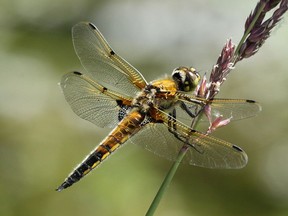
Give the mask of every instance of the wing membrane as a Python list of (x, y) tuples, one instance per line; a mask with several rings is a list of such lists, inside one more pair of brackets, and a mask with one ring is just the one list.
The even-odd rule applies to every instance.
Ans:
[(191, 113), (196, 114), (195, 112), (200, 111), (201, 107), (207, 104), (211, 107), (211, 112), (212, 116), (217, 117), (221, 115), (225, 118), (229, 118), (232, 117), (231, 121), (232, 120), (239, 120), (252, 117), (257, 115), (261, 110), (261, 108), (260, 104), (252, 100), (240, 99), (221, 99), (215, 98), (212, 100), (204, 100), (206, 99), (196, 97), (192, 95), (185, 95), (184, 97), (182, 93), (181, 98), (182, 102), (183, 102)]
[(74, 26), (72, 30), (73, 42), (75, 50), (82, 64), (86, 70), (87, 75), (91, 77), (91, 79), (95, 80), (107, 88), (124, 95), (134, 97), (138, 91), (146, 85), (146, 82), (142, 75), (132, 66), (126, 61), (115, 53), (108, 44), (103, 36), (97, 28), (93, 24), (89, 23), (79, 23)]
[(129, 104), (129, 101), (133, 98), (124, 98), (119, 95), (108, 89), (105, 89), (100, 85), (92, 80), (88, 77), (78, 72), (73, 72), (67, 74), (63, 76), (60, 84), (66, 99), (75, 113), (82, 118), (91, 122), (100, 127), (113, 127), (117, 125), (119, 112), (121, 109), (116, 100), (123, 101)]
[(187, 144), (189, 147), (184, 159), (183, 160), (184, 163), (188, 163), (192, 165), (210, 168), (242, 168), (247, 164), (248, 158), (245, 152), (239, 147), (223, 140), (192, 130), (188, 127), (175, 119), (173, 119), (173, 128), (169, 130), (169, 121), (167, 116), (162, 113), (164, 124), (160, 123), (149, 123), (143, 127), (140, 131), (131, 138), (132, 142), (142, 146), (148, 150), (153, 152), (158, 155), (166, 158), (170, 160), (175, 160), (180, 150), (184, 144)]
[(239, 120), (256, 116), (262, 109), (259, 103), (256, 102), (252, 100), (238, 99), (218, 99), (216, 98), (211, 101), (212, 115), (216, 116), (220, 114), (227, 117), (232, 116), (232, 120)]

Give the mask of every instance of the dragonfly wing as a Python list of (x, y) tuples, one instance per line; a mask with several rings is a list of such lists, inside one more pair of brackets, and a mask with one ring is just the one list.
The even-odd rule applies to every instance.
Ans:
[(159, 156), (163, 157), (169, 160), (175, 160), (177, 155), (177, 152), (179, 152), (183, 143), (176, 139), (173, 134), (169, 133), (168, 128), (164, 124), (158, 123), (148, 123), (138, 132), (133, 136), (130, 139), (131, 142), (145, 148), (146, 149), (154, 153)]
[[(239, 147), (226, 141), (210, 136), (209, 136), (197, 131), (191, 131), (188, 136), (189, 138), (185, 141), (190, 147), (186, 155), (186, 160), (188, 160), (189, 164), (203, 167), (212, 168), (241, 168), (245, 166), (248, 161), (248, 157), (246, 153)], [(181, 131), (177, 131), (181, 137), (183, 132), (186, 136), (186, 127), (185, 132), (180, 130)]]
[(222, 114), (223, 118), (228, 118), (232, 117), (231, 121), (232, 120), (239, 120), (247, 118), (256, 116), (261, 110), (261, 108), (260, 104), (252, 100), (240, 99), (225, 99), (215, 98), (212, 100), (207, 100), (190, 95), (185, 94), (185, 95), (186, 96), (182, 97), (184, 94), (181, 94), (181, 98), (182, 103), (184, 103), (186, 108), (192, 113), (198, 113), (194, 110), (200, 110), (203, 105), (208, 104), (211, 108), (211, 115), (214, 117), (218, 117)]
[(112, 127), (116, 126), (119, 121), (119, 118), (123, 118), (123, 114), (128, 106), (124, 106), (121, 102), (126, 101), (126, 104), (129, 104), (129, 101), (133, 98), (124, 98), (95, 82), (85, 75), (78, 72), (73, 72), (67, 74), (63, 76), (60, 84), (66, 99), (75, 113), (82, 118), (91, 122), (100, 127)]
[(232, 117), (232, 120), (239, 120), (256, 116), (262, 109), (259, 103), (256, 102), (252, 100), (238, 99), (219, 99), (215, 98), (214, 100), (213, 98), (211, 105), (212, 115), (217, 116), (219, 116), (219, 114), (223, 115), (224, 118), (227, 118)]
[(98, 29), (92, 24), (83, 22), (75, 25), (72, 29), (72, 34), (74, 47), (77, 54), (82, 64), (86, 70), (87, 75), (98, 82), (102, 85), (111, 90), (127, 96), (135, 97), (137, 92), (141, 89), (145, 87), (146, 83), (147, 83), (141, 74), (132, 66), (126, 61), (114, 52)]
[(148, 150), (153, 152), (158, 155), (170, 160), (175, 160), (179, 152), (185, 143), (188, 145), (188, 151), (183, 160), (184, 163), (188, 163), (192, 165), (209, 168), (242, 168), (247, 164), (248, 158), (245, 152), (237, 146), (223, 140), (192, 130), (188, 127), (175, 119), (172, 121), (173, 128), (171, 128), (171, 123), (164, 115), (163, 119), (164, 123), (149, 123), (142, 128), (138, 133), (131, 137), (131, 141), (134, 143), (142, 146)]
[[(172, 111), (174, 108), (175, 112), (175, 116), (177, 119), (178, 120), (186, 125), (188, 125), (190, 126), (193, 120), (197, 114), (202, 108), (203, 107), (198, 104), (192, 103), (190, 103), (178, 102), (180, 103), (176, 103), (175, 106), (172, 107)], [(208, 119), (204, 116), (204, 117), (201, 118), (204, 120)]]

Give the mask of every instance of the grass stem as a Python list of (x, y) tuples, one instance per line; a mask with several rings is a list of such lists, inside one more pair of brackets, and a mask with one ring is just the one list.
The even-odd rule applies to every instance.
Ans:
[(162, 184), (157, 193), (148, 210), (146, 214), (146, 216), (153, 216), (164, 194), (171, 182), (178, 168), (188, 149), (188, 146), (184, 145), (183, 146), (179, 152), (177, 158), (168, 172)]

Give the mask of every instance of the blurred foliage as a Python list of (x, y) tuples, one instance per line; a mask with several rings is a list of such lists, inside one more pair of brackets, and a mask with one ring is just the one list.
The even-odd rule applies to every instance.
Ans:
[[(71, 27), (79, 21), (88, 20), (96, 24), (115, 50), (141, 71), (148, 80), (154, 79), (171, 73), (172, 69), (180, 65), (192, 65), (200, 70), (202, 74), (209, 71), (215, 62), (226, 39), (231, 37), (236, 44), (242, 34), (245, 20), (257, 1), (190, 1), (186, 0), (158, 1), (134, 1), (130, 0), (112, 1), (60, 1), (2, 0), (0, 11), (1, 38), (0, 45), (1, 78), (0, 83), (0, 215), (10, 216), (19, 215), (119, 215), (144, 215), (171, 164), (172, 163), (132, 145), (126, 145), (90, 175), (72, 187), (60, 193), (53, 191), (67, 175), (72, 168), (106, 136), (109, 130), (98, 128), (78, 118), (66, 103), (57, 84), (63, 74), (72, 70), (82, 68), (73, 50), (71, 38)], [(243, 98), (255, 99), (263, 104), (263, 112), (256, 118), (234, 123), (218, 131), (214, 135), (237, 144), (245, 149), (249, 156), (249, 165), (242, 170), (212, 170), (182, 165), (155, 215), (288, 215), (288, 172), (286, 166), (288, 162), (287, 127), (287, 63), (288, 47), (286, 41), (288, 36), (287, 19), (283, 20), (278, 28), (256, 56), (239, 64), (222, 88), (220, 97)]]

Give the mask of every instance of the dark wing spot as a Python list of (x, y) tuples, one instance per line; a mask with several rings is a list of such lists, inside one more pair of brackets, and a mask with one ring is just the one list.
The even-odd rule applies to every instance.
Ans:
[(112, 56), (116, 54), (115, 53), (112, 49), (110, 52), (111, 57)]
[(72, 72), (76, 75), (82, 75), (82, 73), (76, 71)]
[(117, 105), (121, 107), (122, 107), (123, 103), (123, 101), (121, 100), (116, 100)]
[(96, 27), (94, 24), (90, 23), (89, 22), (89, 26), (93, 29), (94, 29), (95, 31)]
[(256, 101), (252, 100), (246, 100), (246, 102), (251, 103), (256, 103)]
[(240, 152), (243, 152), (243, 150), (239, 147), (235, 145), (231, 146), (236, 150)]

